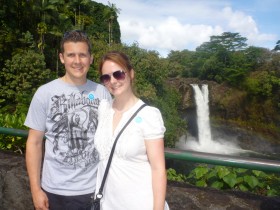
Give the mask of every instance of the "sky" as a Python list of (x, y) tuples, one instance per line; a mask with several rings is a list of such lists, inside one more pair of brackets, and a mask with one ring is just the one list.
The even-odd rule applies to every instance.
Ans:
[(264, 47), (271, 50), (276, 46), (276, 42), (280, 39), (280, 0), (93, 0), (108, 6), (108, 2), (116, 5), (120, 12), (118, 15), (118, 21), (120, 25), (121, 35), (121, 42), (130, 45), (136, 42), (140, 48), (157, 51), (162, 57), (166, 57), (171, 50), (176, 51), (189, 50), (193, 51), (204, 42), (210, 41), (210, 36), (216, 35), (220, 35), (225, 32), (239, 33), (242, 37), (246, 37), (248, 46)]

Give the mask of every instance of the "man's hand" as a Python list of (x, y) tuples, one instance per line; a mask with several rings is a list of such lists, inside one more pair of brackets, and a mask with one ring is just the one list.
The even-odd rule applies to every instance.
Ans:
[(32, 193), (33, 201), (34, 205), (36, 210), (48, 210), (49, 208), (49, 204), (48, 199), (46, 193), (42, 190), (37, 191), (39, 192), (34, 192)]

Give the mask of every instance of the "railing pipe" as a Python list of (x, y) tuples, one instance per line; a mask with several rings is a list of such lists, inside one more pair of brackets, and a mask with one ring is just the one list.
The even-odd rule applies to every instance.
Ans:
[(208, 153), (194, 151), (188, 150), (181, 150), (177, 149), (165, 148), (165, 157), (168, 158), (188, 161), (200, 163), (205, 163), (215, 165), (232, 166), (230, 167), (244, 168), (263, 171), (273, 172), (280, 173), (280, 161), (263, 159), (246, 157), (240, 156), (224, 155), (220, 154)]
[[(233, 167), (244, 168), (263, 171), (273, 172), (280, 173), (280, 161), (255, 158), (227, 155), (199, 152), (196, 151), (165, 148), (165, 157), (167, 158), (187, 161), (201, 163), (205, 163), (215, 165), (220, 165)], [(10, 135), (11, 136), (28, 137), (28, 131), (19, 129), (9, 128), (0, 127), (0, 134)]]
[(24, 130), (11, 128), (0, 127), (0, 134), (3, 134), (12, 136), (27, 137), (28, 135), (28, 130)]

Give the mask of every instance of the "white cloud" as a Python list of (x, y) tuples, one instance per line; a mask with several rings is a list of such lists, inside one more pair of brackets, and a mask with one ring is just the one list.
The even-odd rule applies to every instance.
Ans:
[(249, 16), (243, 13), (244, 12), (236, 11), (235, 12), (229, 7), (225, 7), (222, 12), (222, 13), (224, 17), (227, 21), (228, 28), (241, 33), (249, 34), (247, 33), (253, 33), (257, 34), (258, 33), (258, 29), (256, 23), (251, 16)]
[(134, 42), (138, 42), (139, 46), (140, 46), (146, 49), (162, 51), (179, 50), (187, 49), (187, 45), (189, 50), (194, 50), (198, 46), (204, 42), (209, 41), (209, 37), (214, 34), (221, 34), (223, 31), (220, 26), (200, 25), (183, 24), (178, 21), (175, 17), (167, 17), (166, 19), (155, 25), (146, 24), (142, 22), (129, 21), (125, 21), (120, 23), (122, 30), (122, 40), (129, 40), (130, 43)]
[(256, 45), (254, 46), (261, 45), (259, 46), (265, 45), (266, 42), (275, 40), (277, 36), (273, 34), (269, 34), (261, 33), (258, 28), (257, 24), (253, 18), (252, 16), (247, 15), (244, 13), (240, 11), (233, 11), (232, 8), (227, 7), (223, 9), (223, 14), (226, 20), (227, 24), (228, 31), (233, 32), (237, 32), (248, 39), (247, 43), (250, 45)]
[[(211, 35), (219, 35), (224, 32), (237, 32), (249, 39), (247, 44), (252, 44), (256, 46), (261, 46), (272, 40), (276, 40), (276, 35), (260, 32), (257, 23), (251, 15), (247, 14), (243, 11), (235, 9), (230, 4), (231, 1), (224, 0), (218, 1), (208, 1), (202, 0), (198, 1), (190, 0), (176, 0), (172, 1), (158, 0), (151, 1), (147, 0), (134, 0), (126, 1), (122, 0), (118, 1), (114, 0), (109, 2), (116, 4), (121, 10), (118, 20), (120, 22), (122, 42), (129, 44), (136, 42), (143, 48), (151, 50), (156, 50), (165, 56), (171, 50), (181, 50), (186, 49), (193, 50), (204, 42), (209, 41)], [(106, 4), (108, 3), (103, 0), (99, 1)]]

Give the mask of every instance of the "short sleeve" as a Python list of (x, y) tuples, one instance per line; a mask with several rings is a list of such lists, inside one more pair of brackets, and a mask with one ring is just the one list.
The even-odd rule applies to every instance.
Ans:
[(164, 138), (164, 134), (166, 130), (162, 117), (161, 113), (158, 108), (153, 107), (149, 106), (144, 108), (143, 109), (143, 117), (144, 123), (142, 124), (143, 128), (143, 133), (145, 141), (146, 140), (150, 140)]
[(44, 96), (44, 91), (43, 93), (42, 88), (39, 88), (34, 95), (32, 99), (24, 125), (28, 127), (36, 130), (43, 131), (45, 132), (46, 126), (47, 114), (45, 110), (47, 105), (46, 106), (47, 101), (43, 102), (47, 97), (42, 97), (40, 96)]

